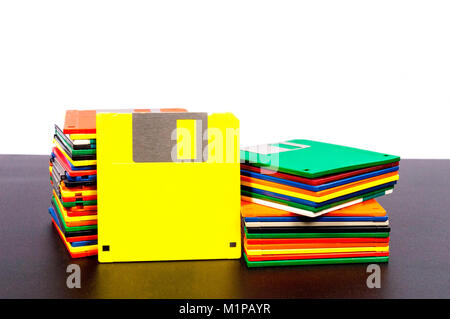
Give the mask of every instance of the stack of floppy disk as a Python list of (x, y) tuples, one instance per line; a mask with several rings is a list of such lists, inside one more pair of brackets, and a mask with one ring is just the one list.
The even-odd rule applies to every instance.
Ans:
[[(65, 116), (65, 122), (62, 130), (55, 124), (55, 130), (49, 168), (52, 187), (51, 205), (49, 211), (54, 225), (71, 256), (75, 258), (94, 255), (98, 255), (97, 206), (97, 140), (96, 119), (97, 113), (110, 113), (110, 110), (67, 110)], [(185, 109), (173, 108), (175, 109), (140, 109), (130, 110), (126, 109), (114, 110), (115, 113), (122, 113), (133, 112), (144, 113), (151, 112), (155, 113), (178, 112), (186, 112)]]
[(62, 131), (56, 124), (49, 169), (51, 178), (52, 192), (51, 205), (49, 209), (53, 224), (70, 254), (74, 258), (95, 255), (97, 254), (97, 193), (96, 146), (95, 111), (74, 111), (66, 111), (65, 123)]
[(374, 198), (391, 193), (398, 179), (399, 157), (387, 154), (307, 140), (290, 140), (285, 142), (245, 148), (241, 150), (241, 187), (244, 253), (244, 257), (249, 267), (319, 264), (370, 263), (387, 262), (389, 257), (389, 235), (390, 229), (387, 213)]

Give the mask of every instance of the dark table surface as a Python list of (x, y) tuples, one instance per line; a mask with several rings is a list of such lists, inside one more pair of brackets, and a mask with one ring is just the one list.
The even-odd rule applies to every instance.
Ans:
[[(47, 210), (49, 204), (50, 192), (47, 156), (1, 155), (0, 160), (0, 298), (450, 298), (450, 160), (401, 160), (400, 181), (392, 194), (379, 200), (389, 213), (392, 230), (389, 263), (381, 265), (381, 288), (369, 289), (366, 284), (367, 274), (365, 264), (286, 267), (258, 269), (248, 269), (243, 260), (194, 261), (99, 264), (96, 257), (71, 259), (51, 223)], [(81, 267), (81, 289), (69, 289), (66, 285), (66, 267), (73, 262)]]

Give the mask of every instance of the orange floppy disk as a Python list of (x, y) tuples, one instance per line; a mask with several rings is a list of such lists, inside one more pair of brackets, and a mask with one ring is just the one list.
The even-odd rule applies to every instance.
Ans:
[[(386, 212), (384, 208), (374, 199), (373, 199), (354, 205), (350, 206), (334, 211), (328, 213), (321, 216), (355, 216), (376, 217), (385, 216)], [(241, 201), (241, 215), (244, 217), (276, 217), (299, 216), (298, 214), (293, 213), (286, 211), (250, 202), (245, 201)]]
[[(66, 111), (64, 127), (63, 132), (65, 134), (89, 134), (96, 133), (96, 116), (97, 110), (70, 110)], [(187, 112), (187, 110), (183, 108), (164, 108), (162, 109), (135, 109), (132, 111), (141, 113), (150, 112), (161, 112), (165, 113), (176, 112)], [(102, 109), (97, 111), (102, 112)], [(116, 112), (121, 110), (115, 110)]]

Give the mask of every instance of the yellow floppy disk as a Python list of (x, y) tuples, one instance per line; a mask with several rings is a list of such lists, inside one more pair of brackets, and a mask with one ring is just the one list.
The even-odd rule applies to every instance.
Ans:
[(75, 140), (89, 140), (96, 139), (96, 135), (95, 133), (91, 134), (78, 133), (76, 134), (69, 134), (70, 139)]
[(218, 259), (238, 259), (241, 255), (239, 143), (239, 121), (232, 113), (214, 114), (185, 112), (181, 113), (102, 113), (98, 112), (96, 116), (97, 140), (98, 256), (100, 262)]

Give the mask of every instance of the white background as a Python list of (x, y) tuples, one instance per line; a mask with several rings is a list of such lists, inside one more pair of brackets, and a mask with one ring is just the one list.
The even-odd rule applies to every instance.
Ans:
[(241, 121), (241, 145), (273, 142), (295, 138), (305, 138), (363, 148), (398, 155), (404, 158), (450, 158), (449, 131), (450, 87), (450, 1), (261, 1), (121, 1), (15, 1), (0, 2), (0, 154), (49, 154), (54, 122), (62, 124), (65, 109), (185, 107), (192, 111), (233, 112)]

